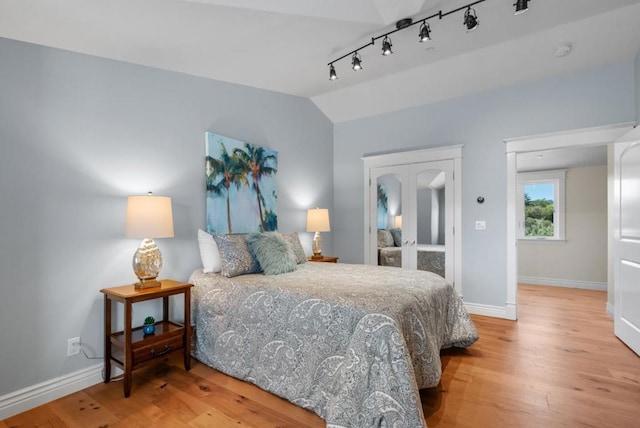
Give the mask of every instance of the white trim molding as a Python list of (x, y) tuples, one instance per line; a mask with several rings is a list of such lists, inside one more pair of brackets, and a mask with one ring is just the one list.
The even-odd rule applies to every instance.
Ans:
[(607, 302), (606, 307), (606, 312), (609, 317), (613, 319), (614, 318), (615, 310), (614, 306), (611, 303)]
[(96, 365), (37, 384), (5, 395), (0, 397), (0, 421), (17, 414), (94, 385), (104, 381), (102, 373), (104, 365), (101, 363)]
[(468, 313), (478, 315), (486, 316), (511, 320), (516, 320), (516, 307), (514, 303), (507, 302), (504, 307), (498, 306), (489, 305), (474, 303), (469, 303), (465, 302), (464, 304), (466, 309)]
[(460, 158), (461, 158), (463, 145), (452, 145), (450, 146), (443, 146), (424, 149), (413, 150), (387, 153), (372, 155), (366, 155), (361, 158), (363, 160), (364, 166), (370, 168), (419, 163)]
[(607, 144), (617, 140), (634, 128), (635, 123), (631, 122), (573, 130), (522, 137), (504, 139), (506, 152), (526, 152), (556, 148), (597, 145)]
[(574, 288), (607, 291), (607, 283), (599, 282), (563, 279), (539, 277), (522, 276), (518, 276), (518, 282), (522, 284), (526, 284), (550, 286), (559, 287)]

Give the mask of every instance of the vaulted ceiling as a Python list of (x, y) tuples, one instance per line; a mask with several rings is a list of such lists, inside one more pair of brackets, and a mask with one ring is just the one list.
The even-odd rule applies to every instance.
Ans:
[[(360, 51), (364, 70), (353, 72), (349, 57), (335, 63), (339, 80), (328, 81), (328, 63), (369, 42), (372, 38), (393, 30), (397, 20), (410, 17), (416, 21), (440, 11), (447, 12), (468, 4), (469, 0), (153, 0), (0, 0), (0, 36), (52, 47), (310, 98), (334, 123), (369, 116), (540, 78), (633, 59), (640, 48), (640, 0), (530, 0), (528, 13), (514, 17), (513, 0), (487, 0), (474, 6), (480, 23), (477, 30), (468, 33), (463, 25), (463, 11), (431, 20), (432, 42), (418, 43), (418, 24), (391, 35), (394, 54), (384, 58), (380, 53), (380, 41)], [(573, 48), (571, 54), (563, 57), (554, 56), (555, 47), (567, 43)]]

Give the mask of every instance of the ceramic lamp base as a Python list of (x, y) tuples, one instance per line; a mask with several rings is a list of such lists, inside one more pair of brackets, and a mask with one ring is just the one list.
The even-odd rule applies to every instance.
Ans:
[(311, 256), (315, 259), (322, 258), (322, 237), (320, 233), (321, 232), (316, 231), (312, 242), (312, 248), (313, 256)]
[(162, 267), (162, 257), (159, 249), (153, 240), (153, 239), (148, 238), (143, 240), (140, 246), (134, 255), (133, 260), (133, 270), (139, 280), (139, 282), (135, 284), (135, 289), (143, 289), (156, 287), (160, 287), (161, 284), (156, 279)]

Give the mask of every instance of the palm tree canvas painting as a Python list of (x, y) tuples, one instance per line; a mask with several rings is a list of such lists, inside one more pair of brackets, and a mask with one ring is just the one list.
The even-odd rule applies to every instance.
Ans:
[(263, 232), (277, 230), (277, 194), (276, 190), (277, 152), (210, 132), (206, 132), (205, 178), (206, 182), (206, 226), (209, 233), (217, 234)]
[(387, 229), (388, 209), (388, 200), (386, 186), (379, 184), (377, 186), (377, 229)]

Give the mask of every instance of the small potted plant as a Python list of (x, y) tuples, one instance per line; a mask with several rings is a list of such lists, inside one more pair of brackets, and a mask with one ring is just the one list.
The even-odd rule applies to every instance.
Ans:
[(151, 316), (147, 316), (144, 321), (143, 328), (143, 333), (146, 335), (150, 335), (154, 334), (155, 330), (155, 321), (154, 317)]

